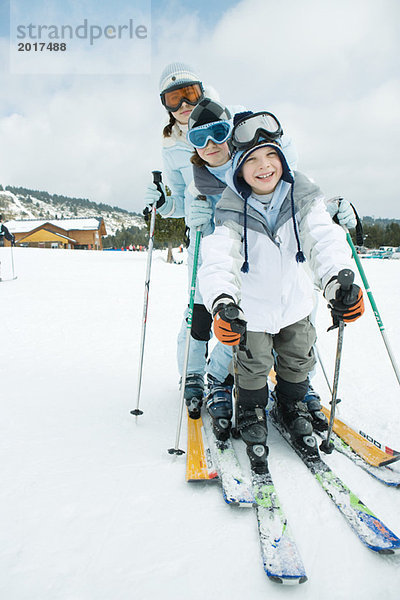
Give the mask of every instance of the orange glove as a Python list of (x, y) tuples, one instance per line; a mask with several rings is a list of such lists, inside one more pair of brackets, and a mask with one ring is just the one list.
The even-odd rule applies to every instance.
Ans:
[(223, 302), (219, 303), (213, 311), (214, 319), (214, 332), (218, 340), (224, 344), (229, 346), (238, 345), (240, 342), (242, 337), (246, 330), (246, 322), (243, 317), (244, 317), (243, 312), (237, 304), (232, 301), (227, 303)]
[(348, 290), (343, 290), (337, 281), (337, 277), (333, 279), (327, 286), (325, 296), (328, 299), (334, 322), (338, 320), (342, 320), (347, 323), (353, 322), (363, 315), (364, 311), (364, 306), (363, 293), (360, 287), (353, 283)]

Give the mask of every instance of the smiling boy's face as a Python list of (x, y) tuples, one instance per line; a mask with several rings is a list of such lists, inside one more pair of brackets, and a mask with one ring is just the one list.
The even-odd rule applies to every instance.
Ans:
[(281, 178), (283, 172), (281, 162), (278, 153), (274, 148), (267, 146), (256, 150), (246, 159), (242, 167), (241, 172), (243, 178), (251, 187), (253, 192), (260, 195), (272, 193), (275, 189)]

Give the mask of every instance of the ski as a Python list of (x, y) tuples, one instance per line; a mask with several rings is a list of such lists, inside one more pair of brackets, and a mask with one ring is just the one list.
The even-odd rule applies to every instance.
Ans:
[(237, 506), (252, 507), (254, 503), (254, 497), (250, 483), (243, 473), (239, 460), (237, 456), (231, 439), (221, 442), (214, 435), (209, 415), (207, 413), (204, 419), (205, 431), (211, 452), (211, 455), (216, 467), (218, 475), (222, 488), (223, 496), (226, 503)]
[[(397, 455), (400, 460), (400, 454), (393, 450), (389, 453), (387, 453), (371, 441), (370, 441), (365, 437), (337, 418), (334, 419), (333, 432), (349, 446), (370, 465), (374, 467), (384, 467), (386, 463), (396, 461)], [(329, 420), (330, 410), (322, 406), (322, 410)]]
[(399, 456), (400, 458), (400, 452), (389, 447), (375, 439), (367, 433), (360, 429), (358, 433), (368, 441), (372, 443), (377, 447), (384, 451), (390, 457), (395, 457)]
[(265, 572), (271, 581), (282, 584), (299, 584), (307, 581), (307, 577), (303, 563), (275, 489), (272, 478), (269, 472), (262, 474), (257, 474), (252, 471), (252, 484), (255, 501), (256, 512), (262, 559)]
[[(373, 438), (373, 437), (361, 430), (356, 431), (335, 416), (333, 431), (339, 439), (337, 444), (335, 441), (335, 448), (373, 476), (388, 485), (399, 485), (400, 481), (400, 475), (395, 475), (391, 469), (388, 471), (377, 471), (400, 460), (400, 452), (389, 447)], [(269, 379), (272, 389), (276, 384), (276, 375), (274, 369), (270, 370)], [(322, 411), (329, 420), (330, 414), (330, 409), (322, 405)], [(365, 462), (359, 461), (356, 457), (356, 455), (360, 456)], [(369, 469), (366, 465), (371, 465), (374, 469)], [(395, 482), (399, 479), (399, 483)]]
[(201, 417), (198, 419), (191, 419), (188, 415), (187, 424), (187, 449), (186, 472), (186, 481), (207, 481), (216, 479), (218, 476), (212, 460), (211, 454), (204, 431), (203, 423)]
[[(389, 465), (385, 466), (374, 466), (365, 461), (353, 448), (340, 437), (333, 432), (331, 433), (331, 441), (334, 445), (334, 449), (348, 458), (355, 464), (383, 484), (394, 487), (400, 487), (400, 472), (392, 469)], [(316, 432), (324, 440), (326, 436), (322, 433)]]
[(206, 414), (204, 421), (206, 433), (217, 469), (225, 501), (230, 505), (255, 507), (262, 559), (265, 572), (271, 581), (282, 584), (296, 584), (306, 582), (307, 578), (301, 558), (276, 492), (270, 472), (260, 475), (251, 470), (251, 482), (245, 477), (234, 447), (232, 440), (218, 441), (213, 432), (210, 417)]
[(400, 551), (400, 538), (389, 529), (350, 489), (332, 470), (321, 458), (319, 454), (311, 456), (307, 455), (301, 448), (294, 444), (289, 434), (283, 426), (273, 418), (273, 411), (269, 413), (270, 420), (281, 434), (292, 447), (345, 518), (362, 543), (370, 549), (381, 554), (391, 554)]

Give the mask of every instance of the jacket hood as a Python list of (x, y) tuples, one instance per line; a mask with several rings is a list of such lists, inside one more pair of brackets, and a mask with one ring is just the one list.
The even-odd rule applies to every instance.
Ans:
[(228, 185), (238, 193), (242, 198), (246, 199), (251, 195), (252, 191), (249, 185), (239, 174), (245, 160), (256, 150), (266, 147), (271, 147), (275, 149), (280, 159), (282, 166), (282, 180), (293, 185), (294, 179), (293, 174), (289, 166), (284, 153), (279, 144), (270, 142), (264, 142), (246, 150), (237, 151), (232, 158), (232, 167), (231, 171), (227, 176)]
[(247, 235), (247, 218), (248, 198), (251, 196), (252, 190), (250, 186), (239, 174), (244, 161), (257, 149), (265, 147), (271, 147), (276, 150), (281, 161), (283, 171), (281, 180), (285, 181), (290, 184), (291, 211), (293, 227), (297, 245), (296, 262), (305, 262), (305, 257), (301, 247), (298, 229), (295, 214), (295, 209), (293, 193), (293, 189), (295, 180), (281, 147), (276, 143), (264, 142), (246, 150), (237, 151), (232, 158), (232, 167), (228, 172), (226, 176), (227, 185), (237, 194), (244, 199), (244, 255), (245, 259), (241, 270), (245, 273), (249, 271), (249, 265)]

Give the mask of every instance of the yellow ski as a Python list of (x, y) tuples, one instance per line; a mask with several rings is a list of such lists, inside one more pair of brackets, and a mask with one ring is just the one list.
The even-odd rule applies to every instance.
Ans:
[(217, 478), (217, 472), (213, 464), (210, 451), (208, 447), (204, 433), (202, 418), (196, 419), (191, 419), (188, 415), (187, 422), (188, 422), (187, 431), (188, 435), (187, 446), (186, 481), (203, 481), (212, 480)]
[[(379, 467), (384, 462), (391, 458), (388, 454), (378, 448), (350, 427), (335, 417), (333, 428), (334, 433), (340, 437), (345, 442), (360, 456), (368, 463), (373, 466)], [(328, 408), (322, 407), (322, 411), (329, 420), (330, 415), (330, 411)]]

